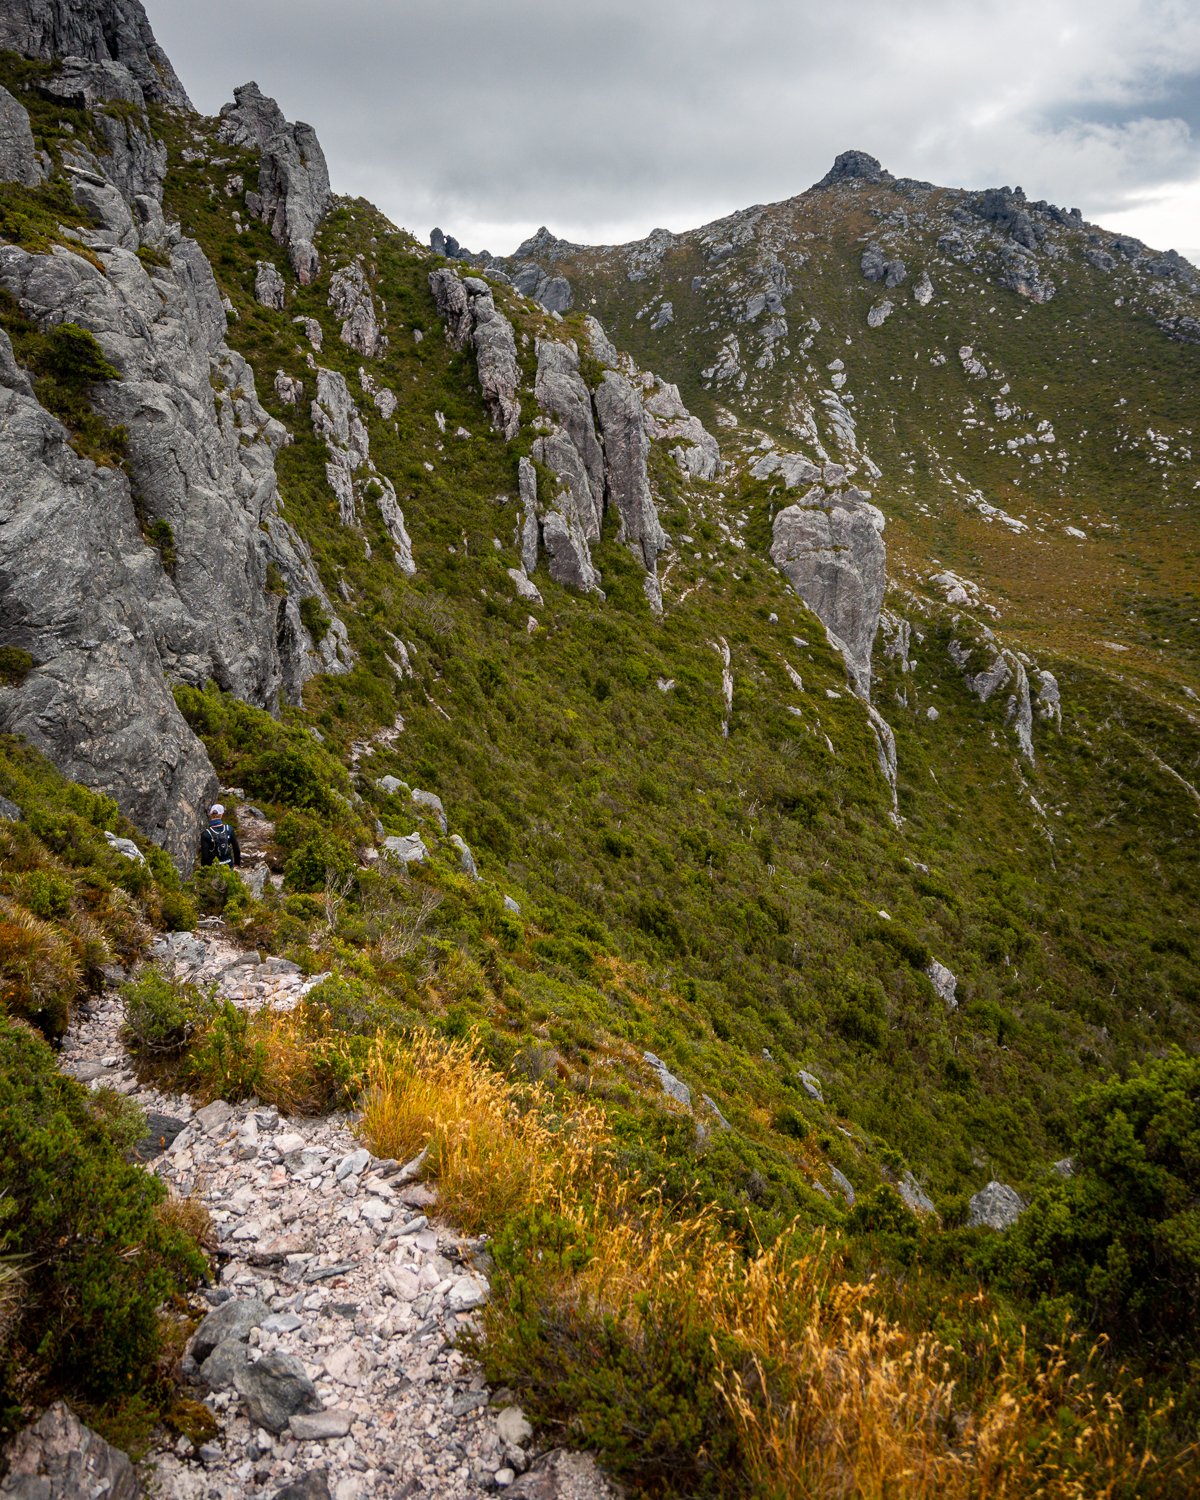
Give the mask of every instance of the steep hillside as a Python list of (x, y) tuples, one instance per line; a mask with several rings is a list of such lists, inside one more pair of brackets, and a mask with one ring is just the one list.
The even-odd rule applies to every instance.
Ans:
[[(356, 1097), (371, 1034), (466, 1036), (506, 1078), (541, 1082), (562, 1111), (595, 1104), (616, 1175), (657, 1188), (666, 1214), (718, 1214), (725, 1255), (772, 1243), (789, 1222), (844, 1231), (844, 1266), (885, 1272), (889, 1310), (950, 1340), (976, 1383), (987, 1361), (961, 1327), (1033, 1325), (1049, 1341), (1067, 1311), (1111, 1332), (1137, 1299), (1066, 1272), (1032, 1241), (1005, 1261), (967, 1200), (997, 1178), (1026, 1195), (1071, 1195), (1052, 1171), (1074, 1149), (1098, 1172), (1107, 1158), (1079, 1123), (1118, 1106), (1085, 1089), (1157, 1064), (1149, 1090), (1195, 1090), (1170, 1072), (1200, 1044), (1196, 914), (1200, 910), (1195, 408), (1200, 302), (1193, 270), (1007, 190), (969, 195), (895, 179), (855, 152), (805, 195), (686, 234), (591, 250), (539, 235), (506, 263), (471, 267), (426, 249), (364, 201), (334, 197), (316, 136), (248, 83), (214, 120), (197, 115), (128, 3), (110, 46), (58, 62), (64, 31), (8, 28), (0, 64), (0, 724), (100, 794), (93, 816), (112, 831), (119, 811), (190, 871), (199, 821), (218, 784), (256, 838), (251, 886), (201, 875), (160, 904), (181, 924), (191, 898), (243, 942), (346, 981), (318, 1028), (347, 1068), (328, 1097)], [(1181, 1391), (1193, 1346), (1149, 1318), (1144, 1373)], [(183, 1076), (217, 1092), (256, 1093), (258, 1074), (210, 1071), (225, 1034)], [(1186, 1204), (1161, 1298), (1194, 1284)], [(504, 1224), (511, 1270), (529, 1233), (549, 1233), (565, 1276), (575, 1254), (558, 1229)], [(599, 1419), (583, 1432), (646, 1477)], [(495, 1359), (534, 1360), (517, 1335)]]

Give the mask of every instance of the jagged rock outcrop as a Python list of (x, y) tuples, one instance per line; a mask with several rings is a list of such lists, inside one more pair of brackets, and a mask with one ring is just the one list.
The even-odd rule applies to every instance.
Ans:
[(342, 319), (340, 334), (341, 341), (365, 357), (374, 358), (382, 354), (388, 345), (379, 321), (374, 300), (362, 261), (359, 257), (349, 265), (336, 269), (330, 279), (328, 302), (335, 315)]
[(205, 752), (180, 715), (171, 694), (155, 639), (152, 602), (169, 590), (156, 554), (140, 537), (127, 478), (116, 469), (99, 468), (74, 453), (60, 424), (42, 409), (13, 357), (7, 335), (0, 331), (0, 641), (29, 651), (36, 665), (19, 687), (0, 687), (0, 728), (22, 736), (52, 758), (67, 776), (116, 795), (123, 811), (146, 833), (181, 857), (199, 836), (200, 810), (215, 794), (218, 781)]
[(317, 367), (317, 393), (310, 410), (314, 431), (326, 444), (329, 456), (326, 466), (326, 478), (337, 499), (341, 524), (356, 528), (360, 523), (359, 502), (370, 500), (376, 505), (392, 544), (394, 564), (408, 577), (416, 573), (412, 545), (392, 481), (377, 470), (370, 456), (370, 436), (345, 379), (339, 372)]
[(96, 62), (116, 62), (124, 65), (137, 80), (149, 100), (190, 111), (193, 107), (167, 56), (156, 41), (140, 0), (8, 0), (0, 10), (0, 50), (11, 50), (35, 59), (80, 58)]
[(567, 312), (574, 304), (574, 295), (569, 281), (566, 277), (549, 275), (537, 262), (526, 261), (519, 263), (511, 281), (517, 291), (537, 302), (548, 310), (560, 313)]
[(511, 440), (519, 429), (521, 406), (516, 394), (520, 379), (512, 323), (496, 309), (490, 287), (479, 277), (459, 278), (450, 268), (441, 268), (430, 273), (430, 284), (439, 313), (446, 325), (448, 341), (454, 349), (463, 349), (469, 340), (474, 347), (479, 381), (493, 426)]
[(581, 376), (578, 355), (573, 347), (552, 341), (539, 340), (535, 396), (541, 410), (556, 423), (550, 432), (535, 441), (533, 457), (556, 472), (567, 503), (560, 508), (585, 542), (599, 540), (604, 504), (604, 454), (595, 427), (591, 396)]
[(248, 209), (267, 224), (276, 241), (286, 246), (293, 270), (301, 284), (309, 284), (319, 272), (320, 260), (312, 240), (332, 201), (326, 160), (314, 129), (303, 122), (288, 123), (274, 100), (263, 94), (256, 83), (250, 82), (234, 89), (234, 101), (222, 107), (219, 137), (224, 143), (257, 149), (260, 154), (258, 190), (245, 196)]
[(30, 188), (37, 185), (46, 177), (45, 168), (36, 150), (28, 114), (19, 101), (4, 88), (0, 86), (0, 182), (11, 182)]
[(844, 657), (857, 692), (866, 699), (870, 694), (872, 644), (878, 627), (885, 585), (886, 551), (882, 536), (885, 518), (877, 508), (857, 489), (832, 492), (817, 484), (800, 499), (776, 513), (770, 555), (809, 608), (819, 617)]

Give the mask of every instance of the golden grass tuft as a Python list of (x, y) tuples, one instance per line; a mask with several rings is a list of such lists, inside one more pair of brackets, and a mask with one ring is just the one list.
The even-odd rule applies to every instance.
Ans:
[(381, 1036), (376, 1039), (368, 1063), (361, 1133), (375, 1155), (407, 1161), (428, 1146), (446, 1213), (471, 1232), (496, 1227), (518, 1208), (561, 1198), (566, 1185), (578, 1176), (585, 1180), (594, 1172), (605, 1135), (600, 1110), (584, 1103), (564, 1115), (555, 1107), (550, 1093), (537, 1084), (518, 1089), (476, 1057), (476, 1038), (446, 1041), (420, 1031), (405, 1045)]

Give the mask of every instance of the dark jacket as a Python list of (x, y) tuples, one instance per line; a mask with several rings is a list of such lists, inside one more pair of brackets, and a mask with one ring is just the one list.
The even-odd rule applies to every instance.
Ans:
[(232, 857), (232, 865), (239, 868), (241, 864), (241, 852), (236, 834), (229, 824), (210, 822), (202, 832), (200, 842), (200, 862), (203, 867), (216, 863), (230, 863), (218, 859), (218, 849), (223, 840), (223, 836), (227, 838)]

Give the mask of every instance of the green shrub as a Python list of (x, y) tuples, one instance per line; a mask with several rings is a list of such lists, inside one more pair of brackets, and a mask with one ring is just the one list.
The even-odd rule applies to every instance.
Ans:
[(1, 1352), (4, 1407), (28, 1400), (42, 1387), (100, 1403), (128, 1397), (152, 1384), (162, 1344), (157, 1310), (167, 1298), (184, 1292), (206, 1272), (205, 1260), (193, 1240), (158, 1217), (167, 1190), (155, 1177), (122, 1160), (120, 1150), (84, 1088), (59, 1073), (51, 1049), (21, 1024), (0, 1019), (0, 1257), (19, 1257), (25, 1273), (21, 1303), (7, 1347)]
[(1148, 1346), (1194, 1357), (1200, 1349), (1200, 1327), (1194, 1313), (1200, 1302), (1200, 1058), (1176, 1051), (1126, 1080), (1106, 1083), (1086, 1091), (1078, 1101), (1073, 1146), (1074, 1176), (1047, 1181), (1001, 1245), (1000, 1265), (1007, 1280), (1024, 1292), (1050, 1300), (1069, 1298), (1079, 1316), (1123, 1346)]
[(193, 986), (182, 984), (167, 978), (159, 969), (149, 966), (136, 979), (122, 986), (126, 1039), (134, 1051), (148, 1057), (158, 1056), (169, 1057), (181, 1055), (196, 1033), (212, 1015), (215, 1003), (211, 993), (206, 995)]
[(0, 682), (10, 686), (18, 686), (34, 667), (34, 659), (29, 651), (13, 646), (2, 646), (0, 650)]
[(314, 595), (302, 597), (298, 607), (302, 623), (315, 643), (319, 644), (324, 638), (332, 623), (330, 617), (326, 614), (318, 597)]

